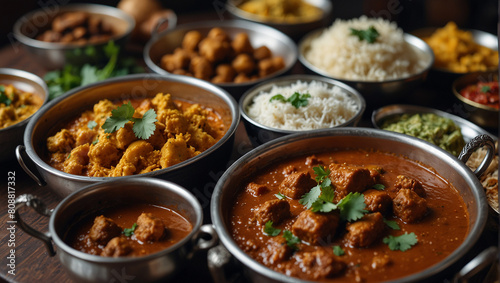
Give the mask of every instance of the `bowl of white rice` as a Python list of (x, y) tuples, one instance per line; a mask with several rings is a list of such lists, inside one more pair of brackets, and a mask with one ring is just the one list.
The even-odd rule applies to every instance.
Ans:
[(415, 36), (406, 33), (394, 23), (384, 19), (362, 17), (348, 20), (337, 19), (330, 27), (314, 31), (306, 35), (299, 43), (299, 61), (311, 72), (341, 81), (353, 87), (362, 93), (368, 102), (375, 101), (381, 103), (397, 101), (398, 98), (404, 98), (401, 94), (413, 89), (424, 81), (434, 61), (433, 51), (424, 41)]
[(257, 85), (245, 92), (239, 101), (240, 112), (242, 115), (245, 127), (252, 144), (256, 146), (285, 135), (301, 132), (312, 131), (326, 128), (343, 127), (353, 127), (358, 124), (366, 108), (366, 101), (357, 90), (339, 81), (333, 79), (315, 75), (290, 75), (273, 79)]

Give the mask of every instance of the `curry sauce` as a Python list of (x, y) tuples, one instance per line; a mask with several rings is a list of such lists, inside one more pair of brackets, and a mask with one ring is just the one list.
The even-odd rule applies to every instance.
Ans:
[(43, 98), (32, 93), (23, 91), (11, 85), (4, 85), (0, 84), (0, 129), (2, 129), (18, 123), (26, 119), (36, 112), (43, 104)]

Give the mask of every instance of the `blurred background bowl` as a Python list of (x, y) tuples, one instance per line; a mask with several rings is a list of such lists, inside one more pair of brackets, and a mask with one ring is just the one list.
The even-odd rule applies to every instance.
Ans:
[(109, 41), (83, 44), (69, 43), (47, 42), (36, 39), (36, 36), (49, 29), (55, 17), (68, 12), (87, 12), (93, 17), (101, 19), (112, 27), (115, 34), (111, 40), (123, 50), (126, 43), (131, 33), (135, 26), (135, 22), (133, 18), (121, 10), (117, 8), (109, 6), (94, 4), (70, 4), (62, 6), (56, 6), (51, 9), (40, 9), (29, 13), (18, 19), (14, 25), (13, 32), (14, 36), (29, 53), (33, 54), (37, 61), (48, 70), (63, 68), (67, 64), (80, 66), (86, 63), (94, 64), (101, 63), (107, 58), (104, 49)]
[(422, 40), (415, 36), (404, 33), (404, 40), (416, 50), (422, 53), (429, 61), (425, 68), (419, 72), (408, 77), (401, 78), (382, 81), (360, 81), (350, 80), (333, 77), (326, 71), (314, 65), (306, 59), (305, 54), (310, 50), (312, 41), (321, 35), (324, 29), (320, 29), (311, 32), (302, 39), (298, 44), (299, 52), (299, 61), (306, 67), (307, 71), (340, 81), (356, 89), (362, 94), (366, 101), (367, 105), (375, 107), (384, 105), (390, 103), (395, 103), (403, 101), (409, 93), (424, 82), (431, 67), (434, 61), (432, 49)]
[[(290, 20), (286, 21), (282, 19), (278, 19), (259, 15), (245, 11), (246, 10), (241, 9), (241, 5), (251, 0), (228, 0), (226, 3), (226, 8), (233, 18), (250, 21), (267, 25), (276, 29), (284, 33), (296, 41), (300, 39), (305, 34), (311, 31), (325, 26), (331, 23), (332, 11), (332, 5), (331, 1), (325, 0), (303, 0), (304, 3), (313, 6), (319, 10), (319, 15), (311, 18)], [(276, 5), (283, 3), (286, 4), (286, 1), (281, 2), (277, 1)], [(265, 1), (259, 1), (262, 3)]]
[(172, 30), (168, 30), (160, 33), (149, 41), (144, 48), (144, 59), (147, 66), (152, 72), (163, 75), (167, 75), (171, 74), (160, 66), (160, 62), (163, 55), (172, 53), (176, 48), (180, 47), (185, 34), (190, 31), (197, 30), (205, 37), (211, 29), (217, 27), (223, 29), (230, 38), (234, 38), (236, 34), (244, 32), (248, 35), (251, 44), (255, 48), (265, 45), (269, 48), (274, 56), (280, 56), (284, 59), (285, 67), (267, 76), (256, 79), (251, 81), (239, 83), (216, 83), (216, 85), (223, 88), (236, 98), (240, 97), (244, 91), (253, 86), (268, 79), (282, 75), (290, 71), (297, 61), (297, 49), (294, 42), (287, 36), (281, 32), (265, 25), (239, 20), (231, 20), (227, 21), (219, 21), (197, 22), (180, 25)]
[(287, 135), (297, 133), (307, 132), (316, 130), (288, 130), (276, 128), (264, 125), (251, 118), (248, 112), (248, 107), (252, 105), (254, 98), (263, 92), (270, 92), (273, 87), (288, 87), (300, 81), (304, 83), (310, 83), (313, 81), (319, 82), (324, 84), (330, 89), (335, 86), (339, 87), (357, 107), (357, 113), (345, 122), (334, 127), (352, 127), (356, 126), (362, 117), (366, 107), (366, 102), (360, 93), (351, 87), (341, 82), (329, 78), (313, 75), (290, 75), (272, 79), (262, 83), (250, 89), (242, 95), (239, 101), (239, 106), (246, 130), (250, 140), (254, 146), (257, 146), (277, 138)]
[[(461, 76), (452, 83), (452, 90), (455, 96), (461, 103), (465, 111), (464, 117), (477, 124), (488, 129), (494, 130), (498, 129), (499, 123), (499, 109), (476, 102), (462, 96), (461, 90), (470, 85), (475, 85), (480, 82), (496, 82), (498, 85), (498, 70), (493, 71), (472, 73)], [(496, 91), (498, 96), (498, 88), (497, 86)], [(498, 101), (496, 103), (498, 107)]]
[[(0, 68), (0, 85), (12, 85), (17, 89), (22, 91), (31, 93), (41, 98), (43, 102), (42, 106), (47, 103), (49, 95), (47, 86), (43, 79), (31, 73), (25, 71), (14, 69), (4, 68)], [(33, 115), (28, 118), (15, 124), (2, 129), (0, 129), (0, 145), (2, 149), (0, 155), (0, 161), (14, 160), (15, 154), (15, 148), (23, 142), (23, 136), (26, 126)]]

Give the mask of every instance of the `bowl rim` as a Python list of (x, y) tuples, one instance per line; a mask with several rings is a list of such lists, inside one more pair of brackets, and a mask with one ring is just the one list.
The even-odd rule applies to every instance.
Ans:
[(56, 11), (52, 11), (46, 8), (41, 8), (27, 13), (22, 16), (14, 23), (13, 30), (13, 34), (16, 39), (27, 46), (44, 49), (67, 50), (77, 48), (83, 48), (89, 46), (97, 46), (108, 43), (107, 42), (103, 42), (80, 44), (70, 43), (48, 42), (41, 41), (26, 35), (22, 32), (22, 28), (32, 19), (36, 16), (49, 14), (49, 17), (53, 17), (61, 13), (72, 11), (85, 11), (93, 14), (106, 15), (120, 20), (129, 25), (124, 32), (112, 37), (111, 40), (117, 41), (130, 35), (136, 24), (134, 18), (123, 11), (115, 7), (101, 4), (81, 3), (73, 3), (56, 7)]
[(246, 82), (238, 83), (215, 83), (213, 84), (224, 88), (231, 87), (247, 87), (270, 79), (271, 78), (279, 76), (287, 72), (296, 64), (298, 56), (298, 50), (296, 45), (291, 38), (284, 33), (272, 27), (262, 24), (254, 22), (242, 20), (229, 20), (219, 21), (214, 20), (210, 21), (200, 21), (187, 23), (178, 25), (172, 29), (166, 30), (158, 33), (147, 42), (143, 50), (143, 58), (147, 67), (156, 74), (167, 75), (172, 75), (174, 74), (165, 70), (152, 60), (149, 54), (152, 47), (157, 43), (160, 38), (167, 37), (171, 34), (177, 32), (203, 28), (203, 29), (216, 27), (227, 28), (234, 28), (244, 30), (250, 30), (272, 35), (277, 40), (281, 41), (289, 48), (288, 52), (292, 59), (288, 66), (285, 61), (285, 67), (267, 76)]
[(284, 134), (289, 134), (314, 131), (319, 129), (307, 130), (291, 130), (275, 128), (262, 124), (256, 121), (249, 116), (246, 109), (253, 101), (254, 98), (262, 92), (267, 91), (276, 83), (289, 85), (298, 81), (302, 81), (308, 83), (312, 81), (317, 81), (322, 83), (326, 83), (329, 87), (334, 86), (338, 86), (344, 91), (348, 92), (351, 97), (351, 95), (360, 103), (356, 103), (359, 108), (356, 114), (345, 122), (333, 127), (342, 127), (350, 124), (354, 121), (359, 120), (363, 114), (366, 108), (366, 102), (362, 95), (354, 88), (340, 81), (334, 79), (316, 75), (295, 74), (281, 77), (277, 77), (259, 84), (246, 91), (239, 100), (239, 107), (241, 115), (246, 123), (248, 122), (261, 129)]
[[(465, 164), (449, 153), (436, 146), (414, 137), (394, 132), (385, 131), (378, 129), (345, 127), (343, 128), (333, 128), (307, 133), (298, 133), (278, 138), (256, 148), (247, 153), (230, 166), (224, 173), (219, 180), (216, 185), (212, 196), (210, 208), (211, 218), (215, 229), (221, 242), (229, 252), (246, 266), (261, 275), (278, 281), (299, 283), (310, 282), (295, 277), (291, 277), (273, 270), (256, 261), (239, 248), (229, 232), (222, 215), (228, 212), (222, 212), (220, 203), (223, 195), (223, 186), (234, 170), (263, 153), (280, 147), (286, 144), (304, 139), (342, 135), (368, 137), (377, 135), (382, 138), (386, 138), (390, 140), (402, 142), (406, 140), (412, 146), (426, 147), (430, 153), (447, 156), (454, 165), (455, 170), (462, 172), (469, 177), (471, 182), (478, 187), (483, 188), (473, 173)], [(441, 261), (418, 273), (414, 273), (404, 277), (389, 281), (390, 282), (412, 282), (438, 274), (453, 264), (471, 250), (474, 244), (478, 241), (480, 234), (478, 231), (483, 231), (486, 224), (487, 209), (486, 197), (483, 189), (479, 190), (472, 190), (475, 197), (485, 200), (478, 203), (478, 215), (477, 220), (469, 230), (470, 231), (462, 244), (449, 255)]]
[(331, 27), (327, 27), (314, 30), (308, 33), (299, 41), (298, 46), (299, 51), (298, 60), (308, 69), (320, 75), (334, 79), (349, 84), (354, 84), (361, 83), (367, 85), (377, 85), (411, 81), (423, 76), (432, 68), (435, 58), (433, 51), (427, 43), (418, 37), (408, 33), (403, 33), (404, 39), (407, 44), (411, 45), (412, 48), (422, 52), (425, 56), (429, 56), (429, 61), (423, 69), (416, 73), (404, 77), (380, 81), (370, 80), (356, 80), (339, 78), (333, 76), (326, 71), (314, 65), (306, 59), (305, 52), (310, 46), (310, 41), (320, 36), (325, 31)]
[[(4, 128), (0, 129), (0, 134), (7, 131), (7, 130), (12, 129), (18, 127), (22, 127), (26, 125), (29, 121), (42, 107), (48, 103), (49, 99), (49, 92), (48, 87), (44, 80), (40, 77), (30, 72), (18, 69), (8, 68), (0, 68), (0, 78), (5, 75), (25, 79), (39, 86), (43, 89), (43, 93), (40, 94), (43, 96), (43, 102), (39, 109), (34, 113), (25, 119), (19, 122)], [(25, 90), (20, 89), (23, 91)]]
[[(156, 74), (145, 74), (134, 74), (111, 78), (84, 86), (77, 87), (54, 99), (37, 111), (33, 117), (28, 123), (24, 133), (23, 142), (26, 149), (26, 153), (36, 165), (51, 174), (69, 181), (77, 181), (91, 183), (110, 180), (121, 179), (133, 179), (138, 177), (152, 177), (180, 169), (180, 168), (188, 166), (212, 153), (233, 138), (240, 121), (240, 115), (238, 106), (235, 100), (227, 91), (205, 81), (191, 77), (176, 75), (164, 76)], [(169, 167), (137, 175), (133, 175), (113, 177), (93, 177), (70, 174), (57, 169), (48, 164), (37, 154), (33, 145), (31, 136), (37, 123), (47, 111), (62, 101), (87, 89), (100, 87), (100, 86), (118, 83), (130, 80), (155, 80), (175, 82), (193, 85), (206, 90), (223, 99), (231, 111), (232, 123), (222, 138), (209, 148), (196, 156)]]
[(274, 20), (271, 18), (247, 12), (237, 7), (247, 1), (243, 0), (228, 0), (225, 5), (225, 8), (233, 15), (242, 19), (254, 22), (261, 23), (278, 27), (291, 27), (320, 22), (326, 19), (331, 13), (333, 4), (329, 1), (321, 0), (305, 0), (303, 1), (321, 10), (321, 16), (312, 18), (310, 20), (302, 21), (297, 21), (289, 22), (278, 20)]
[(462, 81), (470, 78), (474, 78), (474, 83), (480, 82), (479, 78), (482, 75), (492, 75), (496, 76), (498, 83), (498, 70), (492, 70), (488, 71), (476, 72), (467, 73), (454, 80), (452, 84), (452, 91), (456, 98), (463, 102), (479, 109), (495, 113), (499, 113), (499, 109), (476, 102), (471, 100), (464, 97), (460, 92), (464, 88), (462, 87), (459, 91), (458, 87), (462, 82)]
[[(184, 245), (194, 237), (199, 231), (203, 221), (203, 215), (202, 208), (199, 202), (193, 194), (183, 187), (170, 181), (152, 178), (135, 178), (137, 179), (127, 180), (127, 186), (135, 185), (141, 187), (137, 190), (141, 190), (146, 187), (150, 186), (176, 194), (187, 200), (194, 210), (196, 215), (195, 223), (191, 223), (192, 229), (189, 234), (173, 245), (153, 253), (137, 257), (105, 257), (86, 253), (75, 249), (70, 246), (64, 241), (62, 236), (57, 233), (57, 229), (55, 223), (57, 215), (67, 204), (73, 201), (80, 201), (82, 197), (88, 198), (87, 194), (99, 194), (98, 190), (105, 189), (111, 189), (121, 184), (125, 180), (112, 180), (88, 185), (72, 193), (63, 199), (56, 207), (53, 211), (49, 221), (49, 229), (51, 237), (56, 246), (72, 256), (89, 262), (98, 263), (104, 263), (123, 264), (142, 261), (146, 261), (166, 255), (179, 248)], [(65, 227), (67, 233), (69, 227)]]

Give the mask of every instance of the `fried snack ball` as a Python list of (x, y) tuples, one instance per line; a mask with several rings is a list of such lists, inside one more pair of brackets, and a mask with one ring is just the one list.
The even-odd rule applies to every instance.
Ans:
[(260, 46), (260, 47), (254, 50), (253, 53), (254, 58), (258, 61), (260, 61), (271, 57), (272, 55), (272, 53), (270, 49), (266, 46)]
[(234, 69), (239, 73), (249, 74), (253, 72), (255, 69), (255, 62), (253, 58), (249, 55), (245, 53), (241, 54), (240, 54), (235, 57), (231, 64)]
[(236, 54), (245, 53), (252, 54), (254, 50), (247, 33), (242, 32), (237, 34), (236, 35), (231, 43), (231, 45)]
[(215, 71), (217, 75), (213, 77), (211, 81), (214, 83), (224, 83), (233, 82), (235, 75), (236, 77), (236, 72), (233, 67), (229, 64), (221, 64), (216, 67)]
[(230, 47), (228, 43), (211, 37), (207, 37), (202, 40), (199, 44), (199, 51), (200, 55), (212, 62), (217, 62), (221, 61), (225, 58), (229, 51)]
[(266, 76), (275, 72), (283, 68), (284, 68), (285, 64), (283, 58), (281, 57), (273, 57), (271, 58), (270, 58), (259, 61), (258, 65), (259, 75), (261, 77)]
[(183, 38), (182, 45), (182, 46), (184, 49), (193, 51), (197, 49), (199, 43), (200, 43), (203, 38), (202, 34), (198, 31), (194, 30), (186, 33)]
[(200, 56), (195, 56), (197, 57), (192, 58), (190, 65), (189, 70), (193, 73), (194, 77), (205, 80), (209, 80), (213, 73), (212, 65), (209, 60), (204, 57)]
[(161, 62), (161, 67), (170, 72), (172, 72), (178, 69), (185, 69), (189, 66), (191, 58), (190, 54), (186, 51), (183, 49), (177, 48), (174, 52), (173, 54), (169, 54), (162, 57)]
[(224, 30), (220, 28), (216, 27), (214, 27), (208, 32), (207, 37), (210, 38), (217, 39), (217, 40), (229, 42), (230, 40), (230, 38)]

